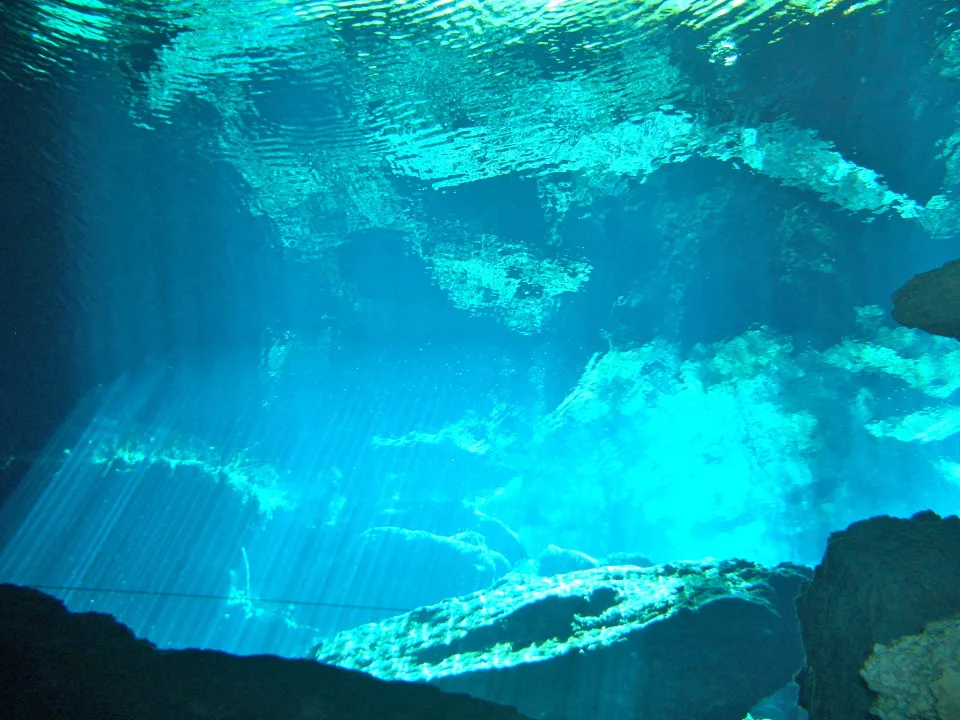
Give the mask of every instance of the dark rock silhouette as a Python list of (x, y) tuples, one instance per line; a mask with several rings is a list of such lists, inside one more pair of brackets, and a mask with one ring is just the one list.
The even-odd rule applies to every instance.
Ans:
[(903, 637), (920, 634), (928, 623), (960, 614), (960, 520), (955, 516), (943, 518), (927, 510), (908, 519), (879, 517), (859, 522), (831, 536), (824, 558), (815, 571), (813, 579), (796, 601), (807, 662), (797, 679), (800, 686), (799, 704), (809, 711), (811, 720), (869, 720), (873, 697), (860, 673), (877, 644), (888, 644)]
[(236, 657), (221, 652), (200, 650), (161, 651), (106, 615), (97, 613), (71, 614), (58, 600), (30, 589), (0, 584), (0, 717), (21, 720), (184, 720), (196, 719), (275, 720), (524, 720), (515, 710), (461, 695), (451, 695), (431, 686), (381, 681), (361, 673), (325, 665), (309, 660), (292, 660), (271, 656)]
[(946, 264), (940, 268), (913, 277), (893, 294), (893, 318), (898, 322), (908, 327), (921, 329), (936, 335), (960, 339), (960, 259)]

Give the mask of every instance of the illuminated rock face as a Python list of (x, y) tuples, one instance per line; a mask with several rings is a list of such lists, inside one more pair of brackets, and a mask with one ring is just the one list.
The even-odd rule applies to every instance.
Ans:
[(938, 269), (915, 276), (893, 294), (894, 305), (893, 316), (896, 321), (911, 328), (919, 328), (936, 335), (960, 339), (960, 259), (945, 265)]
[(529, 717), (556, 720), (628, 719), (741, 720), (758, 699), (772, 694), (788, 682), (803, 662), (792, 600), (809, 573), (804, 567), (782, 565), (772, 570), (745, 561), (675, 563), (642, 568), (636, 566), (600, 567), (550, 577), (510, 576), (484, 591), (452, 599), (377, 623), (342, 632), (319, 645), (313, 653), (317, 660), (371, 673), (379, 678), (431, 682), (440, 688), (514, 706)]

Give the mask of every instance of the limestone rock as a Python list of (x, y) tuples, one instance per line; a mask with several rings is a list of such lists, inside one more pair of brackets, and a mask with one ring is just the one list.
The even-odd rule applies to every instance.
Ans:
[(785, 565), (772, 569), (741, 561), (704, 561), (646, 567), (626, 566), (587, 569), (551, 577), (510, 575), (488, 589), (337, 634), (313, 649), (318, 660), (368, 672), (380, 678), (430, 682), (442, 688), (512, 705), (530, 717), (545, 720), (596, 720), (600, 718), (643, 718), (647, 720), (741, 720), (754, 703), (781, 688), (803, 662), (793, 603), (802, 581), (810, 576), (808, 569)]
[(872, 713), (883, 720), (960, 720), (960, 616), (948, 620), (929, 623), (921, 634), (908, 636), (888, 645), (876, 645), (861, 674), (877, 697), (871, 708)]

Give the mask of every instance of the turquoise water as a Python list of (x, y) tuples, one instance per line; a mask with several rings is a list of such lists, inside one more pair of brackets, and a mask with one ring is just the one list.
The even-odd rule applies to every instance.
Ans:
[(907, 278), (957, 257), (960, 34), (948, 3), (824, 3), (541, 3), (59, 2), (20, 1), (10, 9), (0, 45), (2, 229), (5, 268), (3, 445), (5, 505), (0, 510), (0, 580), (47, 588), (74, 608), (107, 611), (163, 647), (194, 646), (298, 656), (333, 632), (486, 587), (508, 572), (533, 573), (550, 545), (575, 552), (587, 566), (630, 554), (655, 563), (709, 557), (816, 564), (831, 532), (872, 514), (955, 513), (960, 502), (960, 344), (894, 324), (888, 298)]

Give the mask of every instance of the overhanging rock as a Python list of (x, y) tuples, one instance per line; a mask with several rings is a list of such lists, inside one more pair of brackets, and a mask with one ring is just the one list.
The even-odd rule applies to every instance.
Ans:
[(894, 307), (893, 316), (896, 321), (908, 327), (922, 329), (932, 334), (960, 339), (960, 260), (956, 260), (934, 270), (920, 274), (912, 278), (893, 294)]

